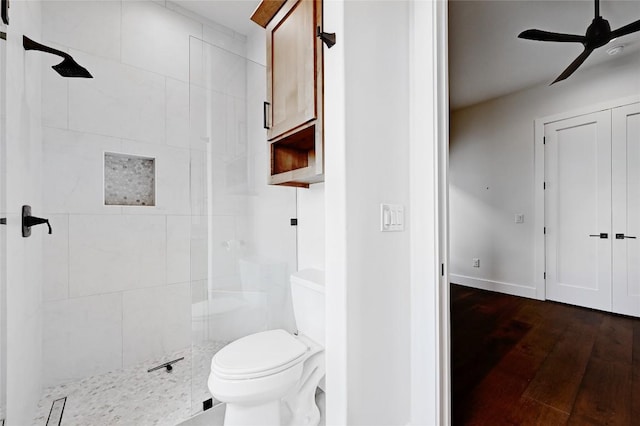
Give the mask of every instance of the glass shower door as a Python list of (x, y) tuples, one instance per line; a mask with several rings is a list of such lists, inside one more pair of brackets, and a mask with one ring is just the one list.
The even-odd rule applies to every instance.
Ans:
[(296, 229), (289, 220), (296, 217), (296, 192), (294, 188), (268, 186), (269, 154), (263, 122), (262, 109), (266, 94), (266, 68), (237, 54), (196, 38), (190, 40), (190, 137), (192, 157), (192, 203), (193, 219), (191, 240), (192, 272), (192, 413), (203, 410), (203, 402), (211, 398), (207, 385), (212, 356), (228, 343), (249, 334), (276, 328), (294, 331), (294, 322), (288, 276), (296, 270)]
[[(6, 42), (3, 38), (0, 42), (0, 425), (5, 418), (6, 396), (6, 225), (6, 186), (6, 100)], [(4, 34), (5, 29), (4, 25), (0, 25), (0, 31)]]

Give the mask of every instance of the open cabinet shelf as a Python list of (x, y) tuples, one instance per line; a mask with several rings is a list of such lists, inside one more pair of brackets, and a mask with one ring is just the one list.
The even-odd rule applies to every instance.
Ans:
[(270, 142), (271, 160), (271, 172), (268, 184), (305, 187), (323, 180), (322, 159), (322, 147), (318, 145), (316, 124), (313, 124), (275, 141)]

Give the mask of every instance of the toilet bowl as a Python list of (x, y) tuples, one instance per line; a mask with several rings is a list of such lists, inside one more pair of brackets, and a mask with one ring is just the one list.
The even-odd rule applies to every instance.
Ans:
[(292, 299), (298, 332), (297, 336), (280, 329), (261, 332), (246, 336), (231, 343), (215, 354), (212, 360), (208, 386), (213, 396), (226, 404), (224, 425), (318, 425), (321, 416), (315, 402), (315, 393), (325, 374), (324, 349), (324, 279), (322, 271), (306, 270), (291, 275)]

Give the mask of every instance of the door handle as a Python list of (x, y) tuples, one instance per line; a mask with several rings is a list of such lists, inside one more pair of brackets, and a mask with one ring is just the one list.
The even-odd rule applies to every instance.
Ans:
[(607, 239), (608, 237), (608, 233), (601, 233), (599, 234), (591, 234), (588, 236), (593, 237), (597, 237), (603, 239)]
[(616, 234), (616, 239), (636, 239), (636, 237), (634, 236), (626, 236), (623, 234)]

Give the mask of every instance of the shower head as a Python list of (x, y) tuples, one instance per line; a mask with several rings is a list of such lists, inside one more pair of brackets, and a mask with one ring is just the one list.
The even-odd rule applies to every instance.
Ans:
[(59, 56), (63, 58), (62, 62), (51, 67), (63, 77), (80, 78), (93, 78), (93, 77), (88, 70), (81, 66), (68, 54), (59, 50), (43, 45), (32, 40), (25, 36), (23, 36), (23, 46), (25, 50), (34, 50), (41, 51)]
[(94, 78), (87, 69), (78, 64), (71, 56), (65, 58), (62, 62), (51, 67), (63, 77), (82, 78)]

